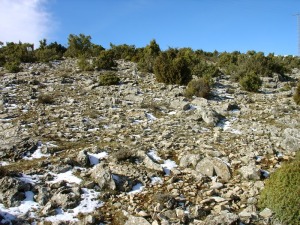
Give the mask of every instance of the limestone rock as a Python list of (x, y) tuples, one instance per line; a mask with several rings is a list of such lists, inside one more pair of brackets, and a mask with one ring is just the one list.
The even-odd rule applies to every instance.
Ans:
[(228, 182), (231, 177), (231, 173), (229, 168), (227, 164), (220, 159), (215, 157), (216, 158), (205, 158), (198, 163), (195, 170), (207, 176), (212, 176), (216, 175), (226, 182)]
[(179, 162), (180, 167), (186, 168), (189, 167), (195, 167), (197, 163), (200, 159), (200, 155), (198, 154), (186, 154), (182, 156), (180, 160), (180, 164)]
[(260, 170), (255, 167), (257, 166), (253, 165), (246, 165), (248, 166), (244, 166), (239, 169), (239, 171), (243, 177), (244, 179), (251, 180), (259, 180), (260, 178)]
[(283, 148), (290, 151), (298, 151), (300, 148), (299, 149), (300, 143), (300, 133), (299, 129), (293, 128), (286, 128), (283, 133), (283, 141), (281, 143), (282, 148)]
[(125, 223), (124, 225), (132, 225), (136, 224), (143, 225), (151, 225), (145, 218), (141, 217), (137, 217), (130, 215), (126, 216), (128, 217), (128, 219)]
[(114, 190), (116, 189), (116, 185), (112, 177), (112, 175), (110, 172), (109, 168), (101, 163), (98, 163), (91, 171), (91, 178), (97, 183), (101, 190), (102, 189)]
[(0, 201), (7, 207), (14, 207), (19, 206), (21, 201), (25, 199), (26, 195), (24, 193), (31, 190), (31, 185), (20, 180), (16, 178), (8, 177), (7, 176), (0, 179)]

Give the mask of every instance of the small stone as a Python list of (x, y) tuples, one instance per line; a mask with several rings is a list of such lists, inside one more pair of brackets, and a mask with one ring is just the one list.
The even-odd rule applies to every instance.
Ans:
[(270, 218), (271, 217), (273, 213), (272, 210), (268, 209), (270, 208), (266, 208), (262, 210), (259, 214), (259, 216), (263, 217), (264, 218)]

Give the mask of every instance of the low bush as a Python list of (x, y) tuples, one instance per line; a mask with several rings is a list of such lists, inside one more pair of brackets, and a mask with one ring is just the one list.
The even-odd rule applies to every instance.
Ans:
[(297, 86), (296, 90), (293, 96), (293, 98), (297, 105), (300, 105), (300, 81)]
[(156, 59), (154, 65), (154, 73), (158, 82), (160, 82), (168, 84), (173, 84), (186, 85), (192, 78), (191, 71), (189, 67), (189, 65), (185, 57), (178, 55), (178, 50), (174, 49), (169, 49), (168, 51), (162, 52), (160, 54)]
[(109, 50), (104, 50), (106, 51), (101, 51), (97, 58), (93, 61), (93, 65), (97, 70), (108, 69), (112, 69), (112, 68), (117, 66), (117, 62), (116, 64), (114, 57), (114, 53), (113, 52)]
[(262, 81), (258, 75), (254, 73), (250, 73), (240, 78), (239, 82), (242, 88), (247, 91), (254, 92), (258, 92), (258, 91), (262, 85)]
[(21, 71), (20, 63), (16, 61), (11, 61), (13, 62), (6, 62), (4, 66), (6, 70), (7, 70), (12, 73), (16, 73)]
[(186, 89), (185, 94), (186, 97), (190, 98), (194, 96), (199, 97), (207, 98), (209, 95), (211, 90), (209, 80), (208, 80), (204, 78), (197, 78), (199, 79), (194, 79), (189, 82)]
[(120, 81), (120, 79), (116, 74), (115, 72), (110, 71), (105, 73), (101, 75), (100, 74), (99, 80), (99, 84), (102, 86), (114, 85), (118, 85)]
[(54, 104), (55, 101), (53, 96), (49, 94), (43, 94), (39, 96), (38, 99), (38, 103), (43, 104)]
[(92, 71), (94, 70), (93, 65), (90, 63), (89, 58), (88, 60), (85, 56), (81, 56), (78, 58), (77, 65), (81, 71)]
[(264, 208), (270, 208), (275, 214), (275, 216), (285, 224), (294, 225), (298, 225), (300, 220), (300, 162), (300, 153), (298, 152), (295, 159), (288, 163), (282, 165), (282, 167), (276, 170), (265, 183), (265, 188), (262, 190), (259, 201), (259, 207), (263, 209)]

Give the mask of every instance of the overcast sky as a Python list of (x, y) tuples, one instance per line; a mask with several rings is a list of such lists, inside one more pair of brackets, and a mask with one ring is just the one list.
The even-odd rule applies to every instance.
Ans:
[(90, 35), (93, 42), (109, 49), (109, 43), (134, 45), (138, 47), (144, 47), (154, 38), (163, 50), (172, 47), (178, 48), (187, 47), (209, 51), (236, 51), (246, 52), (250, 50), (261, 51), (266, 54), (271, 53), (283, 55), (294, 55), (298, 54), (297, 19), (296, 15), (300, 10), (300, 0), (161, 0), (0, 0), (0, 41), (4, 42), (11, 41), (16, 42), (20, 41), (34, 43), (38, 46), (39, 40), (46, 38), (48, 43), (56, 41), (67, 46), (67, 39), (70, 34), (81, 34)]

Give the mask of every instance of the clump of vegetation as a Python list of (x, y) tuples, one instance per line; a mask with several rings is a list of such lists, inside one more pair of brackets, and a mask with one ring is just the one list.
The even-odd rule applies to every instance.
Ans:
[(40, 44), (39, 48), (34, 51), (35, 57), (37, 61), (42, 62), (47, 62), (61, 59), (63, 55), (66, 51), (67, 49), (63, 46), (62, 45), (55, 42), (48, 45), (46, 39), (42, 39), (44, 40), (40, 40)]
[(20, 62), (16, 61), (8, 61), (10, 62), (6, 62), (4, 66), (4, 68), (10, 72), (11, 73), (16, 73), (21, 71)]
[(171, 49), (171, 48), (165, 52), (161, 52), (159, 56), (156, 59), (154, 65), (154, 71), (157, 81), (160, 82), (168, 84), (173, 84), (186, 85), (192, 78), (191, 72), (187, 59), (183, 56), (179, 55), (177, 49)]
[(120, 79), (115, 72), (109, 71), (107, 72), (103, 73), (105, 74), (100, 75), (99, 80), (99, 84), (102, 86), (114, 85), (118, 85), (120, 81)]
[(87, 57), (83, 55), (79, 57), (77, 63), (77, 65), (81, 71), (93, 71), (94, 69), (93, 65), (91, 64), (89, 59), (87, 59)]
[(252, 72), (248, 74), (247, 74), (241, 78), (240, 78), (239, 82), (243, 89), (247, 91), (254, 92), (258, 92), (262, 85), (262, 81), (258, 75)]
[(84, 55), (87, 57), (97, 56), (104, 48), (102, 46), (94, 44), (91, 41), (91, 36), (87, 36), (83, 34), (76, 35), (72, 34), (70, 34), (68, 38), (68, 47), (64, 55), (64, 56), (69, 57), (76, 58), (81, 56)]
[(101, 51), (99, 55), (97, 57), (93, 62), (93, 66), (98, 70), (107, 69), (112, 69), (112, 68), (117, 66), (117, 64), (114, 59), (114, 55), (113, 51), (108, 51), (104, 50), (106, 51)]
[(293, 161), (283, 164), (281, 168), (277, 169), (270, 177), (266, 182), (265, 187), (262, 191), (260, 196), (259, 203), (260, 208), (269, 208), (274, 212), (276, 217), (281, 220), (284, 224), (288, 224), (293, 225), (299, 224), (300, 218), (300, 200), (299, 196), (300, 190), (300, 153), (298, 153)]
[(141, 56), (138, 62), (138, 69), (144, 72), (148, 72), (152, 73), (154, 70), (154, 64), (156, 59), (159, 55), (161, 51), (159, 46), (155, 40), (154, 39), (150, 42), (149, 46), (148, 44), (145, 48), (144, 47), (141, 53)]
[(38, 103), (43, 104), (48, 104), (50, 105), (55, 103), (55, 100), (53, 96), (49, 94), (43, 94), (39, 96), (38, 99)]
[(297, 86), (296, 90), (293, 96), (293, 98), (296, 104), (299, 105), (300, 105), (300, 81)]
[(194, 96), (199, 97), (208, 98), (208, 97), (210, 93), (211, 87), (210, 89), (210, 84), (209, 80), (208, 80), (204, 78), (197, 78), (199, 79), (194, 79), (189, 82), (185, 91), (185, 96), (189, 98), (193, 97)]
[(1, 166), (0, 167), (0, 179), (3, 177), (7, 176), (9, 173), (9, 172), (5, 167)]

